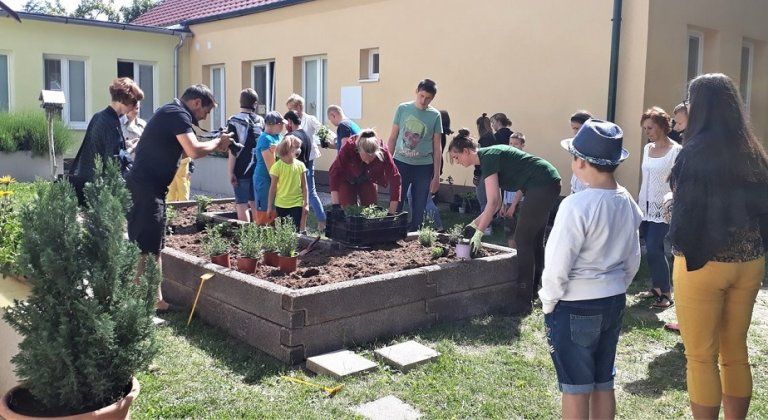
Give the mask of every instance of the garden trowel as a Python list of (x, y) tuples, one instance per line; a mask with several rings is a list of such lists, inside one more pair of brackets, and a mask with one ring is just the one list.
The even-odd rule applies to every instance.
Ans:
[(321, 389), (325, 392), (328, 397), (332, 397), (336, 395), (345, 385), (339, 385), (332, 387), (328, 387), (318, 384), (303, 380), (295, 377), (283, 376), (282, 378), (291, 382), (297, 383), (303, 385)]

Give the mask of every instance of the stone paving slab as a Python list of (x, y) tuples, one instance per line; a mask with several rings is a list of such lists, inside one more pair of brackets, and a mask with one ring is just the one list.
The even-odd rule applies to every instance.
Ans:
[(365, 418), (373, 420), (409, 420), (421, 418), (421, 414), (414, 408), (394, 396), (390, 395), (374, 401), (355, 407), (354, 411)]
[(440, 356), (440, 353), (415, 341), (411, 340), (406, 342), (382, 348), (375, 351), (375, 355), (383, 360), (388, 364), (396, 368), (404, 373), (416, 367), (434, 360)]
[(358, 355), (351, 351), (347, 350), (338, 351), (308, 358), (306, 364), (307, 369), (317, 374), (329, 375), (337, 379), (341, 379), (353, 375), (375, 370), (378, 366), (375, 362)]

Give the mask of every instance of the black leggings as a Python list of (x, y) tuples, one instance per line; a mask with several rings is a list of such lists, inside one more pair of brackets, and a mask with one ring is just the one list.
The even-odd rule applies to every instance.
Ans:
[(525, 198), (520, 211), (514, 236), (517, 247), (518, 259), (518, 277), (528, 290), (528, 300), (533, 301), (536, 296), (537, 289), (541, 282), (541, 276), (544, 265), (544, 234), (546, 225), (548, 221), (550, 212), (559, 197), (561, 187), (559, 181), (557, 183), (539, 187), (529, 188), (525, 193)]
[(300, 224), (303, 213), (303, 207), (298, 207), (286, 208), (276, 207), (276, 212), (279, 217), (291, 217), (296, 230), (298, 232), (300, 228)]

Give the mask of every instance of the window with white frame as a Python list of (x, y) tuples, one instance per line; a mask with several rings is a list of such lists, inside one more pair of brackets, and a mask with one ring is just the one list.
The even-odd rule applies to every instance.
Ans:
[(742, 98), (747, 108), (749, 108), (751, 96), (754, 53), (754, 44), (746, 41), (742, 44), (741, 53), (740, 84), (739, 87)]
[(251, 67), (251, 80), (253, 89), (257, 92), (259, 99), (259, 103), (257, 106), (256, 113), (264, 116), (266, 113), (275, 109), (275, 95), (274, 97), (275, 88), (274, 69), (275, 65), (275, 61), (259, 61), (253, 63)]
[(216, 129), (226, 126), (225, 91), (226, 84), (225, 77), (225, 70), (224, 66), (212, 66), (210, 69), (210, 77), (211, 87), (216, 103), (219, 105), (212, 110), (211, 129)]
[(368, 79), (373, 80), (379, 80), (379, 49), (371, 49), (368, 54)]
[(155, 67), (153, 63), (128, 60), (118, 60), (117, 65), (117, 77), (128, 77), (134, 80), (142, 90), (144, 94), (144, 98), (141, 102), (139, 117), (145, 120), (149, 120), (153, 115), (155, 110), (158, 105), (155, 101), (157, 96), (155, 89), (156, 84), (155, 77)]
[(66, 100), (63, 110), (62, 118), (71, 128), (82, 129), (87, 128), (86, 107), (87, 88), (86, 79), (86, 60), (79, 58), (75, 58), (51, 56), (44, 56), (44, 90), (60, 90), (64, 92)]
[(6, 54), (0, 53), (0, 112), (7, 112), (10, 108), (10, 97), (9, 56)]
[(316, 116), (320, 121), (324, 123), (326, 118), (325, 112), (326, 102), (327, 80), (327, 59), (322, 56), (316, 56), (312, 57), (304, 57), (302, 69), (303, 95), (305, 99), (305, 107), (304, 112)]
[(378, 48), (360, 49), (360, 81), (378, 81), (380, 73), (379, 69), (380, 65), (380, 56)]
[(703, 48), (704, 36), (702, 32), (696, 31), (689, 31), (688, 36), (687, 78), (687, 82), (691, 80), (702, 73), (703, 61)]

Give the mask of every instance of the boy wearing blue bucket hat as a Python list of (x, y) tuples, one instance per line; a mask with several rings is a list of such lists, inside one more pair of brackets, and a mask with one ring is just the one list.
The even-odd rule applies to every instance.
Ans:
[(545, 264), (539, 296), (542, 302), (548, 341), (562, 396), (562, 418), (611, 418), (615, 417), (614, 370), (615, 354), (624, 311), (626, 290), (638, 270), (641, 256), (638, 231), (642, 218), (642, 213), (628, 191), (616, 182), (614, 171), (629, 154), (622, 146), (623, 133), (620, 127), (610, 122), (588, 119), (572, 139), (563, 140), (561, 146), (573, 155), (572, 168), (575, 175), (588, 186), (584, 191), (566, 197), (561, 204), (545, 249)]

